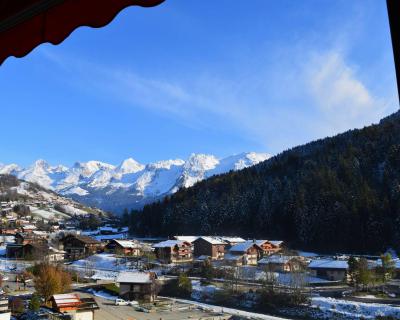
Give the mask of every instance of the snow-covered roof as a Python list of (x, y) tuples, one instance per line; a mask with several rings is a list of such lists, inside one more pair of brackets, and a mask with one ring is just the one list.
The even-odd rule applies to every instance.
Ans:
[(184, 241), (191, 243), (195, 241), (195, 240), (199, 238), (198, 236), (175, 236), (173, 237), (177, 240)]
[(57, 306), (60, 307), (70, 305), (76, 305), (80, 303), (81, 301), (78, 295), (76, 294), (55, 294), (57, 295), (53, 295), (52, 299), (53, 298)]
[(308, 267), (314, 269), (344, 269), (344, 270), (348, 269), (348, 262), (345, 260), (324, 259), (323, 259), (314, 259), (316, 260), (312, 260)]
[(131, 240), (118, 240), (114, 239), (114, 241), (118, 243), (121, 247), (126, 248), (139, 248), (140, 246), (139, 244)]
[(229, 251), (232, 252), (245, 252), (253, 246), (256, 245), (258, 246), (257, 243), (252, 240), (247, 240), (247, 241), (240, 243), (237, 244), (231, 247)]
[(176, 240), (167, 240), (153, 245), (154, 248), (159, 248), (174, 247), (176, 245), (181, 245), (185, 242), (184, 241)]
[(225, 245), (226, 243), (225, 241), (218, 237), (205, 236), (201, 236), (203, 237), (199, 237), (202, 239), (210, 243), (210, 244), (219, 245)]
[(294, 258), (296, 257), (292, 256), (274, 255), (266, 257), (265, 257), (259, 260), (258, 263), (261, 264), (285, 264), (287, 263)]
[(242, 243), (246, 241), (246, 240), (240, 237), (231, 237), (221, 236), (223, 237), (219, 237), (224, 241), (225, 241), (229, 243)]
[(283, 241), (279, 240), (268, 240), (268, 242), (269, 242), (275, 246), (279, 246), (282, 245)]
[(116, 282), (121, 283), (150, 283), (152, 282), (151, 275), (150, 273), (140, 272), (120, 272), (117, 277)]

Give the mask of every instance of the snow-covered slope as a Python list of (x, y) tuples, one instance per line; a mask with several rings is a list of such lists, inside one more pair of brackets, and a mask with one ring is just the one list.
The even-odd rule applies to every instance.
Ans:
[[(35, 183), (21, 180), (12, 175), (4, 173), (0, 173), (0, 197), (1, 201), (5, 201), (6, 205), (12, 207), (18, 204), (22, 204), (29, 206), (31, 214), (45, 219), (60, 218), (70, 218), (75, 215), (96, 214), (106, 215), (106, 213), (98, 209), (87, 207), (67, 197), (65, 197), (53, 191), (46, 189)], [(43, 180), (35, 177), (35, 180), (41, 180), (47, 183), (48, 179)], [(39, 169), (41, 176), (43, 173)]]
[(89, 205), (93, 205), (106, 210), (120, 211), (124, 208), (140, 208), (145, 204), (161, 198), (166, 195), (174, 193), (181, 187), (191, 187), (197, 182), (214, 175), (245, 168), (256, 164), (269, 158), (269, 154), (252, 152), (239, 154), (225, 158), (219, 159), (212, 155), (200, 154), (193, 154), (185, 161), (180, 159), (161, 161), (144, 165), (131, 158), (124, 160), (120, 165), (116, 166), (98, 161), (78, 162), (71, 167), (61, 166), (52, 166), (43, 160), (38, 160), (28, 168), (22, 168), (15, 164), (5, 165), (0, 164), (0, 173), (11, 174), (16, 176), (20, 179), (36, 183), (46, 188)]

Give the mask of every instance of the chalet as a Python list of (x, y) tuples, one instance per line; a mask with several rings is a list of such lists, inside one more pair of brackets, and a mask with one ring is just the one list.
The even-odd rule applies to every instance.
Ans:
[(78, 260), (89, 256), (100, 251), (103, 245), (98, 241), (88, 236), (82, 235), (76, 235), (70, 234), (62, 239), (63, 248), (66, 253), (66, 259), (71, 260)]
[(192, 261), (192, 245), (188, 242), (176, 240), (167, 240), (153, 245), (158, 260), (159, 260), (165, 263), (173, 263), (188, 262)]
[(4, 228), (0, 230), (0, 234), (5, 235), (17, 235), (15, 234), (19, 231), (15, 228)]
[(35, 229), (36, 231), (37, 227), (33, 225), (29, 224), (27, 225), (25, 225), (21, 226), (21, 229), (23, 233), (32, 233)]
[(312, 260), (308, 267), (312, 275), (321, 278), (333, 281), (342, 281), (347, 279), (348, 262), (346, 260), (326, 259), (316, 259)]
[(152, 272), (120, 272), (116, 280), (119, 285), (120, 291), (120, 297), (127, 300), (131, 301), (131, 300), (147, 302), (153, 302), (155, 299), (157, 294), (156, 289), (156, 274)]
[(194, 241), (200, 237), (197, 236), (174, 236), (175, 241), (176, 240), (189, 242), (189, 243), (193, 244)]
[(140, 256), (142, 251), (141, 246), (138, 241), (130, 240), (121, 240), (113, 239), (105, 246), (105, 250), (112, 253), (116, 254), (120, 254), (134, 256)]
[(202, 236), (197, 239), (193, 242), (194, 248), (194, 257), (205, 256), (209, 256), (213, 260), (222, 259), (224, 258), (226, 242), (221, 239), (217, 237), (212, 237)]
[(262, 248), (264, 257), (265, 256), (275, 254), (283, 249), (283, 241), (267, 240), (256, 240), (256, 243)]
[(258, 261), (258, 265), (265, 268), (267, 271), (274, 272), (289, 272), (298, 271), (302, 269), (302, 262), (299, 257), (295, 256), (273, 255), (267, 256)]
[(1, 295), (0, 298), (0, 319), (3, 320), (10, 320), (11, 318), (11, 311), (9, 308), (9, 304), (8, 297), (3, 295)]
[(42, 260), (51, 262), (55, 262), (64, 260), (65, 252), (51, 247), (46, 243), (30, 243), (26, 244), (11, 244), (7, 245), (6, 252), (8, 258), (16, 259), (33, 260)]
[(262, 255), (262, 249), (258, 246), (256, 242), (252, 240), (249, 240), (242, 243), (238, 243), (230, 248), (227, 254), (225, 254), (224, 260), (233, 265), (257, 265), (257, 261)]
[[(99, 308), (96, 302), (93, 298), (81, 298), (76, 294), (56, 294), (51, 297), (50, 301), (52, 305), (53, 310), (60, 313), (64, 315), (68, 315), (71, 319), (94, 320), (95, 316), (95, 310), (98, 310)], [(55, 318), (58, 319), (58, 317)]]
[(240, 243), (242, 243), (246, 242), (246, 240), (240, 237), (231, 237), (221, 236), (220, 239), (226, 243), (225, 250), (229, 250), (232, 247)]
[(20, 232), (15, 235), (15, 243), (17, 244), (24, 245), (30, 243), (46, 243), (47, 241), (46, 237), (48, 235), (29, 233), (22, 233)]

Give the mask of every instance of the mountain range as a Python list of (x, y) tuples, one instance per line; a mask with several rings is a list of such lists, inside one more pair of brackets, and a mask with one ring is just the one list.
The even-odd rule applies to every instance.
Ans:
[(125, 208), (138, 209), (167, 195), (173, 194), (182, 187), (187, 188), (204, 179), (222, 173), (243, 169), (263, 161), (269, 158), (269, 154), (249, 152), (231, 156), (221, 159), (212, 155), (200, 154), (192, 154), (186, 161), (181, 159), (167, 160), (146, 164), (142, 164), (131, 158), (125, 160), (117, 166), (99, 161), (77, 162), (71, 167), (60, 165), (52, 166), (44, 160), (38, 160), (28, 167), (23, 168), (16, 164), (0, 164), (0, 174), (14, 175), (19, 179), (35, 183), (47, 189), (52, 190), (61, 195), (69, 197), (84, 204), (119, 213)]

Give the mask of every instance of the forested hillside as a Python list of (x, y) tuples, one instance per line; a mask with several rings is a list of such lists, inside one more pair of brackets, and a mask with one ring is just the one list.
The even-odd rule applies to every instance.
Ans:
[(325, 251), (351, 251), (379, 252), (390, 246), (400, 250), (400, 114), (395, 113), (378, 124), (317, 141), (286, 151), (253, 167), (213, 177), (198, 183), (191, 188), (183, 189), (161, 202), (146, 206), (143, 211), (134, 213), (130, 222), (133, 232), (146, 235), (209, 234), (239, 235), (251, 238), (284, 239), (293, 246), (309, 249)]

